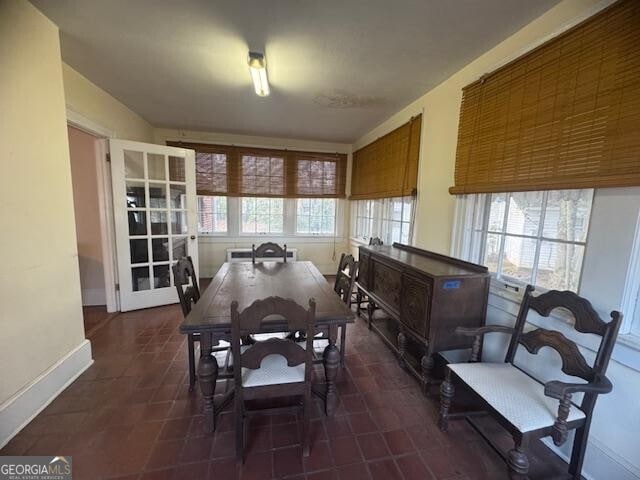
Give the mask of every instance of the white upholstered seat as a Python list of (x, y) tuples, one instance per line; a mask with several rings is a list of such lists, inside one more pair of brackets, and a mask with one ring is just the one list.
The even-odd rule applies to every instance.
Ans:
[[(556, 419), (559, 401), (544, 394), (544, 386), (530, 377), (510, 363), (461, 363), (448, 365), (454, 373), (521, 432), (526, 432), (552, 426)], [(572, 404), (569, 415), (568, 421), (572, 421), (585, 418), (585, 414), (576, 406)]]
[(259, 369), (251, 370), (253, 369), (242, 368), (242, 383), (243, 387), (254, 387), (268, 385), (303, 382), (305, 378), (305, 364), (303, 363), (293, 367), (289, 367), (284, 356), (276, 354), (264, 356)]

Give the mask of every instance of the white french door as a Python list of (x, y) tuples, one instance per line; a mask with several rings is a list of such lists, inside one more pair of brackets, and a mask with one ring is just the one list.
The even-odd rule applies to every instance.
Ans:
[(110, 140), (110, 149), (118, 273), (121, 311), (126, 311), (178, 302), (171, 266), (181, 257), (188, 255), (192, 257), (197, 274), (198, 261), (195, 167), (194, 150), (120, 140)]

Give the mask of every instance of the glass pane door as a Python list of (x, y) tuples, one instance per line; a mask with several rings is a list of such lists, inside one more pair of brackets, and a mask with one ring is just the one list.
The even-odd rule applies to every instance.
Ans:
[(121, 307), (122, 311), (176, 302), (177, 298), (171, 267), (180, 257), (191, 255), (197, 267), (195, 171), (194, 154), (191, 150), (132, 142), (111, 141), (112, 172), (120, 285)]

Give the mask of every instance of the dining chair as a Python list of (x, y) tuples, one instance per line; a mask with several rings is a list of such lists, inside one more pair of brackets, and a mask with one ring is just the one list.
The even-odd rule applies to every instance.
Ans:
[[(175, 284), (184, 317), (186, 318), (193, 306), (200, 298), (200, 290), (192, 259), (189, 255), (179, 259), (172, 267)], [(224, 340), (219, 340), (218, 346), (214, 347), (212, 355), (215, 357), (221, 371), (218, 378), (232, 378), (229, 372), (229, 354), (230, 352), (229, 343)], [(187, 334), (188, 357), (189, 379), (189, 390), (192, 391), (195, 385), (196, 379), (195, 350), (195, 343), (200, 341), (200, 334)]]
[(256, 248), (254, 243), (252, 246), (252, 263), (256, 263), (256, 258), (272, 258), (276, 259), (282, 257), (284, 263), (288, 262), (287, 261), (287, 246), (285, 243), (283, 248), (276, 243), (272, 242), (267, 242), (260, 245)]
[[(378, 307), (368, 297), (362, 290), (358, 288), (356, 294), (356, 298), (354, 302), (357, 305), (356, 310), (358, 314), (362, 311), (365, 311), (361, 304), (367, 304), (367, 312), (369, 320), (368, 325), (371, 329), (371, 322), (370, 320), (374, 312)], [(368, 246), (383, 246), (384, 242), (378, 237), (370, 237)]]
[[(358, 263), (351, 254), (347, 254), (343, 253), (340, 260), (334, 284), (334, 292), (339, 295), (343, 302), (350, 308), (352, 304), (356, 302), (354, 299), (354, 287), (358, 271)], [(346, 350), (346, 324), (340, 326), (341, 335), (340, 336), (340, 357), (341, 367), (344, 367), (345, 354)], [(323, 350), (326, 346), (329, 332), (327, 330), (326, 337), (321, 337), (324, 341), (322, 344), (317, 344), (317, 348), (322, 345)]]
[[(302, 414), (302, 438), (303, 456), (309, 456), (309, 429), (311, 402), (311, 383), (313, 363), (313, 343), (315, 324), (315, 300), (309, 299), (309, 310), (291, 300), (278, 297), (270, 297), (254, 302), (240, 312), (236, 300), (231, 305), (232, 350), (234, 369), (234, 393), (236, 424), (236, 460), (242, 463), (244, 457), (245, 421), (246, 417), (260, 413), (280, 413), (291, 410)], [(264, 323), (275, 316), (286, 319), (289, 331), (303, 331), (306, 336), (305, 344), (300, 344), (289, 338), (271, 338), (248, 345), (242, 345), (242, 338), (248, 335), (260, 333), (264, 328)], [(286, 397), (297, 397), (294, 405), (282, 407), (252, 408), (247, 402), (258, 400), (281, 400)]]

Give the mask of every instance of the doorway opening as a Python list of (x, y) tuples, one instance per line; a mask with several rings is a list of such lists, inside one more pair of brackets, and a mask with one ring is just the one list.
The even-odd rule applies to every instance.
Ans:
[(99, 196), (100, 189), (99, 184), (101, 179), (98, 166), (99, 143), (102, 138), (68, 124), (68, 133), (70, 156), (79, 268), (85, 332), (87, 339), (108, 322), (114, 314), (109, 312), (107, 306), (107, 290), (106, 286), (104, 252), (107, 246), (101, 223), (101, 202)]

